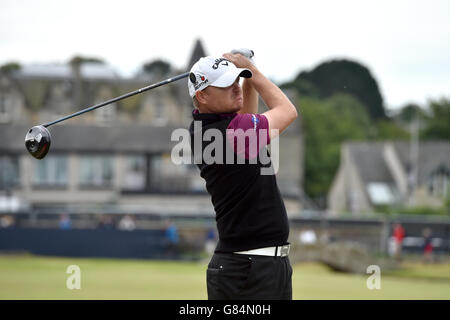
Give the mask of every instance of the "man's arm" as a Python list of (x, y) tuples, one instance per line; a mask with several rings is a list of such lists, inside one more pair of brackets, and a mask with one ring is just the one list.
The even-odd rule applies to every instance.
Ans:
[(243, 95), (243, 108), (237, 113), (242, 114), (248, 113), (251, 114), (258, 113), (258, 93), (254, 88), (250, 80), (248, 79), (244, 79), (243, 86), (242, 85)]
[(234, 63), (237, 67), (250, 69), (253, 75), (252, 78), (247, 79), (250, 83), (256, 92), (260, 94), (265, 103), (270, 110), (262, 114), (267, 118), (269, 125), (269, 132), (271, 140), (286, 129), (298, 116), (296, 108), (282, 91), (268, 79), (245, 57), (239, 54), (230, 54), (228, 53), (223, 56)]
[[(244, 79), (242, 87), (243, 93), (243, 108), (237, 114), (254, 114), (258, 113), (258, 102), (259, 96), (257, 92), (253, 87), (251, 83), (248, 79)], [(236, 54), (240, 54), (244, 56), (249, 59), (252, 64), (254, 64), (252, 57), (254, 56), (254, 52), (252, 50), (244, 48), (239, 49), (233, 49), (230, 53)]]

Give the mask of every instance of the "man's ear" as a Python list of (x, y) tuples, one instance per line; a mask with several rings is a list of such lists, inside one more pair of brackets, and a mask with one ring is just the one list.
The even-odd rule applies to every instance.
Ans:
[(197, 91), (195, 94), (197, 101), (201, 104), (206, 104), (207, 102), (207, 93), (202, 90), (201, 91)]

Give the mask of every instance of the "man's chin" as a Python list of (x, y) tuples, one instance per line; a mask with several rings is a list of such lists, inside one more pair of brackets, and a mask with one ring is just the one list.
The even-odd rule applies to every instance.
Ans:
[(242, 104), (238, 104), (236, 105), (235, 105), (222, 111), (222, 113), (236, 113), (240, 111), (243, 107), (243, 105)]
[(233, 108), (235, 109), (231, 112), (236, 112), (240, 111), (243, 107), (243, 105), (242, 104), (238, 104)]

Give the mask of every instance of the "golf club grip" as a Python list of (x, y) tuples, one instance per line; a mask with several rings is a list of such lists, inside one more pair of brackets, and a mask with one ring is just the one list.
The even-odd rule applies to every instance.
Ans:
[(144, 92), (164, 85), (169, 83), (174, 82), (187, 77), (190, 73), (188, 72), (165, 80), (145, 87), (139, 89), (117, 97), (111, 99), (93, 106), (84, 109), (70, 115), (64, 117), (42, 125), (42, 126), (47, 127), (66, 120), (96, 109), (107, 105), (124, 99)]

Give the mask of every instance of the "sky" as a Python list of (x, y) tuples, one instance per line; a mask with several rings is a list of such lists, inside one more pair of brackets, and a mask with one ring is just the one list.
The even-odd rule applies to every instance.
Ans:
[(23, 64), (65, 63), (76, 55), (102, 58), (126, 78), (135, 74), (144, 63), (157, 59), (163, 59), (184, 71), (196, 39), (201, 39), (208, 54), (220, 55), (234, 48), (249, 48), (254, 50), (256, 64), (265, 75), (278, 84), (292, 80), (301, 71), (310, 70), (322, 62), (332, 59), (351, 59), (366, 66), (378, 82), (387, 109), (397, 109), (410, 102), (425, 106), (429, 100), (450, 96), (450, 0), (385, 0), (371, 1), (343, 0), (289, 1), (285, 0), (169, 1), (58, 0), (0, 0), (0, 65), (13, 61)]

